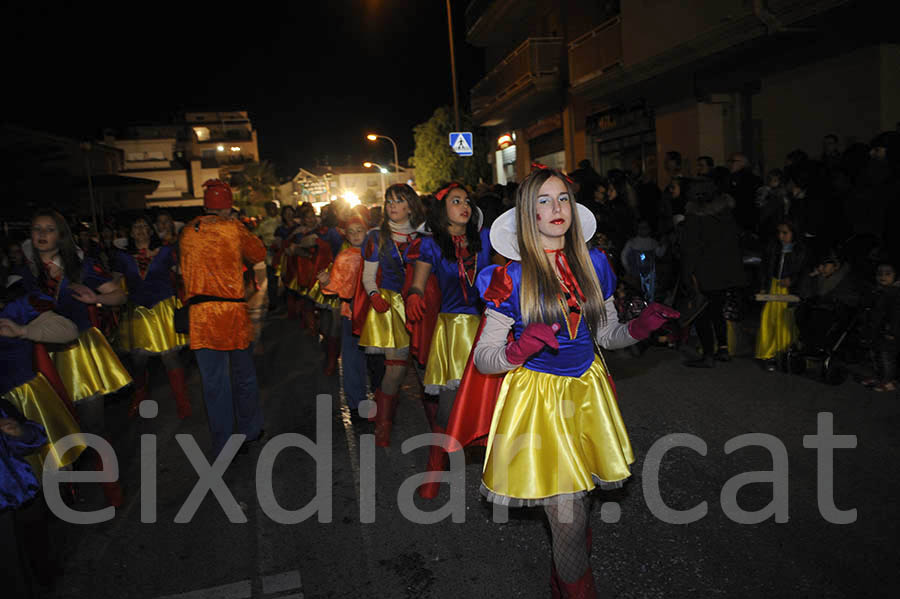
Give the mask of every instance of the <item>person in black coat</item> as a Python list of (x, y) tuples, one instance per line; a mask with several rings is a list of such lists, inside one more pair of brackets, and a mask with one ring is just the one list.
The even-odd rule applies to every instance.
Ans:
[(686, 180), (686, 198), (685, 219), (681, 236), (682, 266), (682, 284), (693, 286), (708, 299), (708, 304), (694, 322), (703, 350), (703, 357), (686, 362), (688, 366), (709, 368), (714, 366), (713, 358), (720, 361), (729, 361), (726, 324), (723, 312), (727, 293), (730, 289), (744, 287), (747, 283), (742, 262), (742, 255), (739, 243), (739, 230), (733, 214), (734, 200), (728, 195), (719, 193), (715, 183), (707, 179)]

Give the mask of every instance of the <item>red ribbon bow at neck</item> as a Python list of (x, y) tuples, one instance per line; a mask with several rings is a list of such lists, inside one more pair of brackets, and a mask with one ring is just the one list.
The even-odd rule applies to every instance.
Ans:
[(565, 300), (566, 307), (568, 311), (568, 321), (570, 338), (575, 338), (581, 317), (581, 306), (586, 298), (568, 263), (566, 256), (563, 250), (545, 250), (545, 252), (555, 254), (555, 262), (556, 270), (561, 286)]

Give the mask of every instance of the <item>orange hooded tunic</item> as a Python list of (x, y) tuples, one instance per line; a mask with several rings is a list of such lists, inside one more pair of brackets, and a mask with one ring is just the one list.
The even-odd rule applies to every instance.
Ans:
[[(253, 264), (264, 261), (266, 254), (266, 249), (260, 240), (249, 232), (239, 221), (211, 215), (194, 218), (182, 230), (180, 244), (180, 264), (187, 298), (197, 295), (209, 295), (232, 298), (240, 298), (245, 296), (243, 272), (244, 263)], [(190, 349), (208, 349), (227, 351), (248, 348), (252, 337), (251, 324), (245, 303), (208, 302), (190, 306)]]

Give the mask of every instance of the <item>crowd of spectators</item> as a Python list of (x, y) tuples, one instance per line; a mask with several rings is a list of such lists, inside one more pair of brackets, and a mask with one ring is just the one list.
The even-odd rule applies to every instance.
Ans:
[[(832, 306), (876, 358), (872, 363), (874, 386), (882, 390), (895, 389), (896, 334), (900, 325), (897, 284), (893, 278), (900, 256), (900, 238), (893, 230), (900, 218), (900, 131), (887, 131), (867, 143), (852, 143), (842, 149), (837, 135), (824, 135), (820, 157), (811, 157), (801, 150), (790, 151), (781, 167), (762, 174), (744, 153), (733, 153), (725, 165), (717, 165), (711, 156), (699, 156), (694, 165), (687, 165), (677, 150), (665, 154), (665, 182), (660, 188), (637, 161), (628, 169), (613, 169), (601, 174), (585, 159), (569, 175), (576, 185), (577, 201), (595, 213), (599, 225), (592, 243), (606, 250), (621, 280), (622, 306), (634, 305), (628, 299), (669, 302), (686, 311), (685, 330), (671, 332), (665, 342), (678, 346), (694, 332), (701, 349), (685, 362), (690, 366), (710, 367), (729, 360), (737, 348), (726, 321), (734, 321), (733, 331), (755, 330), (759, 338), (771, 334), (779, 338), (774, 355), (757, 345), (755, 355), (769, 371), (787, 346), (828, 347), (831, 338), (817, 338), (809, 316), (824, 306)], [(488, 224), (515, 202), (516, 183), (479, 187), (474, 194)], [(793, 296), (785, 314), (771, 321), (778, 331), (767, 331), (761, 313), (773, 290), (773, 279), (779, 296)]]

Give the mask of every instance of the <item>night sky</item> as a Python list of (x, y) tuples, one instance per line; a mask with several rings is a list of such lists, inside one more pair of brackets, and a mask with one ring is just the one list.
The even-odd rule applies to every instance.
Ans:
[[(436, 106), (453, 104), (445, 0), (305, 0), (291, 3), (221, 3), (215, 11), (206, 3), (106, 3), (80, 2), (47, 10), (41, 2), (6, 10), (8, 29), (1, 42), (5, 61), (4, 121), (44, 131), (83, 138), (97, 137), (104, 127), (117, 127), (134, 122), (166, 120), (181, 111), (247, 109), (258, 132), (261, 157), (274, 163), (280, 176), (292, 176), (300, 166), (314, 166), (319, 159), (335, 164), (368, 160), (384, 163), (394, 160), (391, 145), (385, 141), (370, 143), (363, 138), (371, 130), (396, 139), (402, 164), (413, 154), (412, 126), (428, 119)], [(452, 0), (461, 107), (467, 107), (469, 89), (484, 75), (483, 52), (465, 43), (465, 10), (468, 0)]]

